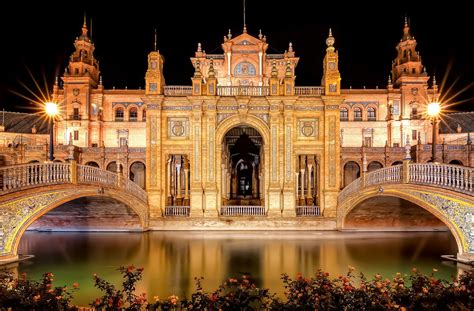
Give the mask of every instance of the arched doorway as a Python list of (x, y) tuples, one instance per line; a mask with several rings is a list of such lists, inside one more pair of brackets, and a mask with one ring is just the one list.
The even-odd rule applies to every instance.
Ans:
[(368, 173), (369, 172), (379, 169), (383, 168), (383, 166), (380, 162), (376, 161), (371, 161), (373, 162), (370, 162), (367, 168)]
[(344, 187), (348, 186), (351, 182), (360, 177), (360, 167), (357, 163), (353, 161), (350, 161), (345, 164), (344, 169)]
[(90, 161), (85, 164), (85, 165), (97, 168), (99, 168), (99, 164), (93, 161)]
[(129, 176), (130, 180), (134, 181), (137, 184), (143, 189), (145, 189), (145, 164), (139, 161), (132, 163), (131, 167), (130, 165)]
[[(112, 172), (117, 173), (117, 162), (115, 161), (111, 162), (107, 165), (107, 166), (106, 170)], [(121, 172), (123, 168), (121, 164), (119, 164), (120, 169), (119, 171)]]
[(222, 154), (222, 201), (223, 205), (241, 206), (242, 205), (263, 206), (263, 199), (264, 187), (263, 178), (264, 174), (263, 157), (263, 139), (260, 133), (255, 128), (245, 125), (241, 125), (232, 128), (225, 134), (222, 143), (223, 147)]
[(455, 165), (463, 165), (463, 163), (459, 160), (452, 160), (448, 163), (450, 164)]
[(403, 164), (403, 162), (401, 161), (396, 161), (392, 163), (391, 166), (394, 166)]

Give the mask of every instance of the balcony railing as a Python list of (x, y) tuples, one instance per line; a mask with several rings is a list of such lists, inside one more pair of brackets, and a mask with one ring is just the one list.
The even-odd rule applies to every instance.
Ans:
[(165, 216), (170, 217), (188, 217), (190, 214), (190, 207), (188, 206), (166, 206), (165, 209)]
[(218, 86), (217, 89), (217, 95), (222, 96), (268, 96), (269, 94), (269, 87), (267, 86)]
[(306, 96), (316, 96), (323, 95), (323, 87), (317, 86), (298, 86), (300, 87), (295, 87), (295, 95)]
[(164, 89), (164, 95), (171, 96), (188, 96), (192, 95), (192, 86), (184, 86), (178, 85), (176, 86), (165, 86)]
[(82, 119), (81, 116), (82, 115), (72, 114), (74, 115), (69, 115), (69, 120), (80, 120)]
[(264, 216), (266, 215), (264, 206), (222, 206), (221, 209), (220, 215), (223, 216)]
[(305, 217), (306, 216), (314, 217), (315, 216), (320, 216), (320, 207), (318, 206), (296, 206), (296, 215), (299, 216)]

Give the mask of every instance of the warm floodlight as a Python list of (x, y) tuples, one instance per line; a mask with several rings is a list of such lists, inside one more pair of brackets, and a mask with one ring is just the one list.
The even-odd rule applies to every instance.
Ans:
[(429, 103), (427, 109), (427, 113), (429, 116), (433, 118), (438, 116), (440, 114), (441, 110), (441, 106), (439, 102), (431, 102), (433, 103)]
[(56, 103), (52, 102), (46, 102), (45, 105), (45, 112), (51, 117), (53, 117), (57, 115), (59, 111), (58, 106)]

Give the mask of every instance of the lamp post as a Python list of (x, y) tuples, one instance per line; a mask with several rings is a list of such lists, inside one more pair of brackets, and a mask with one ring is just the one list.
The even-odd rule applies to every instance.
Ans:
[(57, 103), (51, 102), (46, 102), (45, 105), (45, 111), (48, 116), (49, 116), (50, 120), (50, 132), (49, 153), (49, 161), (53, 163), (54, 157), (54, 137), (53, 133), (54, 127), (54, 119), (55, 117), (58, 113), (58, 107)]
[(432, 161), (433, 163), (437, 162), (436, 145), (438, 137), (438, 133), (439, 117), (441, 110), (441, 105), (440, 103), (435, 101), (428, 104), (427, 110), (427, 114), (429, 115), (431, 119), (433, 124), (432, 129)]

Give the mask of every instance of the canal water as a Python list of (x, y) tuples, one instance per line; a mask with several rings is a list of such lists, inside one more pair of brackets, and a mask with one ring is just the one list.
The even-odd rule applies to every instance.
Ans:
[(121, 278), (117, 268), (121, 265), (132, 265), (144, 268), (144, 276), (138, 287), (138, 292), (146, 292), (150, 300), (157, 294), (161, 299), (175, 294), (181, 297), (190, 295), (194, 289), (194, 277), (204, 277), (204, 290), (213, 291), (226, 279), (244, 274), (251, 274), (257, 284), (281, 295), (284, 291), (280, 277), (283, 272), (293, 276), (299, 273), (309, 277), (319, 269), (329, 272), (334, 278), (347, 272), (349, 265), (370, 277), (378, 273), (385, 277), (391, 278), (398, 272), (409, 274), (412, 268), (416, 267), (423, 272), (430, 273), (434, 267), (439, 270), (436, 275), (449, 279), (458, 273), (455, 263), (442, 261), (440, 254), (457, 254), (456, 243), (450, 232), (270, 232), (258, 231), (254, 232), (162, 232), (128, 233), (28, 232), (21, 238), (20, 254), (34, 254), (35, 258), (20, 263), (18, 273), (26, 272), (29, 277), (38, 279), (45, 272), (53, 272), (55, 286), (67, 285), (71, 287), (74, 282), (79, 282), (79, 289), (74, 295), (74, 302), (84, 307), (100, 296), (100, 292), (94, 288), (92, 274), (96, 274), (116, 284), (120, 284)]

